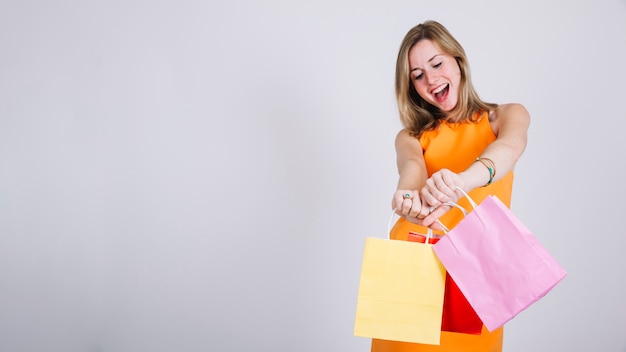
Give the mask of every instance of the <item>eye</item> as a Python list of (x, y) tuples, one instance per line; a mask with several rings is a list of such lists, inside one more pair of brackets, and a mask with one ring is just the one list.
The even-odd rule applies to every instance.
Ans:
[(434, 63), (433, 67), (436, 68), (440, 67), (442, 64), (442, 62), (440, 62), (435, 64)]
[(418, 73), (420, 74), (415, 75), (414, 80), (418, 80), (422, 78), (423, 77), (423, 73)]

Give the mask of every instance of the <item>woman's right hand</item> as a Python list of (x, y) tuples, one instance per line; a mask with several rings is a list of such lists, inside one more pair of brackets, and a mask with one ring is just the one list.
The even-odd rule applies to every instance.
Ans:
[(422, 203), (418, 190), (398, 190), (393, 194), (392, 207), (396, 212), (396, 213), (411, 222), (420, 224), (420, 220), (427, 216), (429, 213), (429, 208), (426, 203)]

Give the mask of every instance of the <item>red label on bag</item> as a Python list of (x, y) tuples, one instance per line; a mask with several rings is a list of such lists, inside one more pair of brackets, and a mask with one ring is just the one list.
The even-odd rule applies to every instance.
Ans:
[[(426, 243), (426, 238), (429, 236), (422, 234), (409, 231), (408, 237), (407, 240), (413, 242)], [(437, 235), (431, 235), (436, 237), (430, 237), (428, 241), (429, 244), (433, 244), (437, 243), (440, 239), (441, 238)]]

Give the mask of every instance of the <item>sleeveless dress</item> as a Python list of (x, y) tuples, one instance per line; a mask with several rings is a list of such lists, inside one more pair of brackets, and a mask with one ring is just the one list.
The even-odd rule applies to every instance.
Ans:
[[(437, 129), (424, 132), (419, 139), (422, 147), (427, 171), (429, 177), (438, 170), (445, 168), (457, 173), (463, 171), (468, 168), (490, 143), (496, 139), (488, 119), (488, 112), (479, 113), (478, 122), (456, 123), (442, 123)], [(374, 339), (372, 341), (371, 352), (502, 352), (503, 328), (497, 329), (491, 333), (483, 326), (481, 335), (477, 335), (446, 332), (442, 332), (440, 346)], [(478, 205), (489, 195), (495, 195), (505, 204), (510, 207), (513, 179), (513, 172), (509, 171), (504, 177), (488, 186), (474, 189), (468, 194)], [(401, 217), (391, 231), (390, 238), (400, 240), (407, 240), (409, 231), (425, 234), (427, 230), (423, 227), (409, 222)], [(463, 219), (463, 214), (458, 210), (453, 208), (440, 218), (441, 222), (450, 229)], [(457, 204), (471, 211), (471, 206), (466, 198), (461, 198)]]

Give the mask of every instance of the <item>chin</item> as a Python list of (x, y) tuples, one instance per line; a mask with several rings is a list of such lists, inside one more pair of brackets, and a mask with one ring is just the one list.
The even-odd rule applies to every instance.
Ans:
[(440, 106), (440, 110), (445, 113), (449, 113), (450, 112), (456, 107), (457, 103), (455, 101), (454, 103), (450, 102), (446, 102), (443, 106)]
[(449, 113), (453, 110), (454, 107), (448, 108), (446, 108), (440, 107), (439, 110), (444, 113), (448, 114)]

